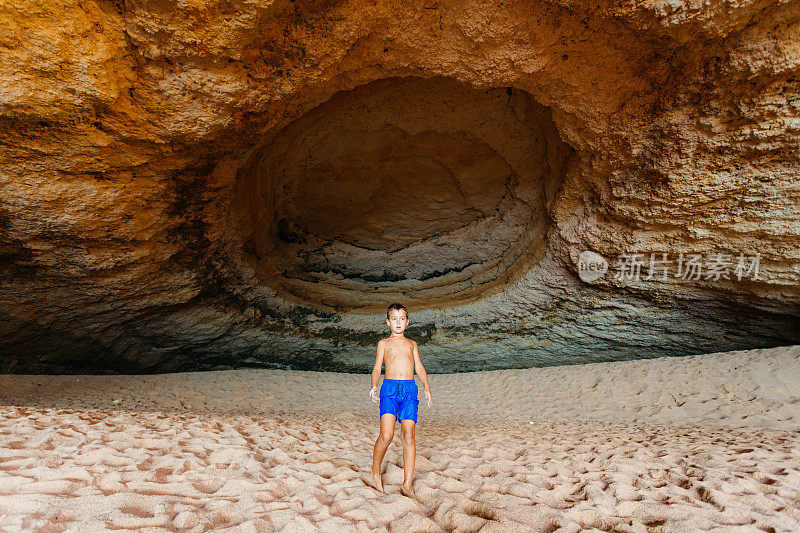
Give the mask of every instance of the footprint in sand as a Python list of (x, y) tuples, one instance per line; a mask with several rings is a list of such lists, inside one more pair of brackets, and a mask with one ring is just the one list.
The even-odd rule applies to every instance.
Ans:
[(192, 481), (192, 486), (199, 492), (206, 494), (211, 494), (215, 493), (219, 490), (224, 486), (224, 480), (208, 479), (202, 479), (198, 480)]

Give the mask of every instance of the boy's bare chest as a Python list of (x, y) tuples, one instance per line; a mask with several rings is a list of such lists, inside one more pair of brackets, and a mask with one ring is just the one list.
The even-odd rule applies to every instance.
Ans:
[(403, 344), (388, 345), (385, 350), (385, 358), (388, 360), (412, 360), (413, 348), (405, 343)]

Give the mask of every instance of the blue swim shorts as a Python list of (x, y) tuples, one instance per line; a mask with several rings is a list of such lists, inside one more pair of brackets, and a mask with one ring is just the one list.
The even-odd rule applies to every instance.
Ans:
[(394, 415), (397, 420), (412, 420), (416, 423), (417, 419), (419, 401), (417, 398), (418, 392), (418, 388), (414, 379), (386, 379), (384, 378), (380, 391), (380, 416), (388, 413)]

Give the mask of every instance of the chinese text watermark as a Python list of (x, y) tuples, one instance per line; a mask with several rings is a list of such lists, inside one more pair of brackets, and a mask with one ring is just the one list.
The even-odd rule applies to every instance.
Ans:
[(673, 279), (690, 280), (708, 280), (717, 281), (721, 279), (740, 281), (744, 278), (759, 279), (760, 253), (749, 256), (740, 253), (736, 256), (728, 253), (687, 254), (681, 253), (671, 255), (664, 253), (621, 253), (610, 263), (601, 255), (592, 251), (582, 251), (578, 258), (578, 273), (581, 280), (591, 282), (601, 278), (611, 269), (613, 281), (669, 280)]

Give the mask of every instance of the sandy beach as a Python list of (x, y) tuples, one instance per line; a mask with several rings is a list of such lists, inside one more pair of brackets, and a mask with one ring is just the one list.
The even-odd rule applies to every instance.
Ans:
[(416, 501), (400, 494), (403, 459), (398, 426), (384, 463), (385, 496), (368, 486), (372, 449), (378, 430), (378, 407), (368, 399), (369, 375), (270, 370), (242, 370), (138, 376), (87, 376), (1, 375), (0, 385), (0, 531), (459, 531), (727, 531), (800, 531), (800, 346), (670, 358), (459, 374), (430, 374), (434, 407), (421, 406), (417, 428)]

